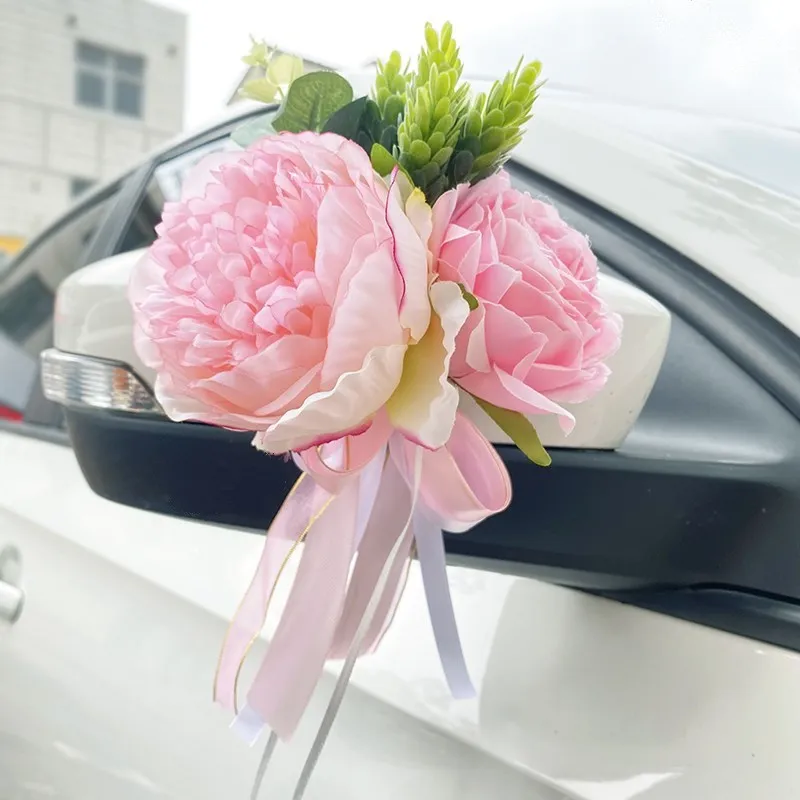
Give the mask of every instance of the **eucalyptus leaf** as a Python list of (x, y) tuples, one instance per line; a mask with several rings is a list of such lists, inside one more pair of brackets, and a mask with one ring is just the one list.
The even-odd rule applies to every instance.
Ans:
[(275, 135), (276, 132), (272, 124), (272, 120), (275, 112), (271, 111), (252, 119), (236, 128), (231, 134), (231, 139), (237, 144), (244, 148), (248, 147), (251, 143), (266, 136)]
[(239, 91), (240, 96), (248, 99), (252, 99), (264, 103), (270, 103), (274, 102), (278, 92), (278, 86), (267, 78), (263, 77), (246, 81)]
[(304, 68), (304, 64), (302, 59), (298, 57), (286, 54), (280, 54), (272, 57), (269, 61), (266, 71), (266, 76), (272, 83), (283, 86), (289, 85), (303, 74)]
[(356, 99), (340, 108), (328, 117), (322, 128), (322, 132), (330, 132), (338, 134), (348, 139), (355, 141), (366, 106), (368, 98), (364, 96)]
[(543, 446), (534, 427), (528, 419), (521, 413), (500, 408), (480, 398), (474, 397), (479, 406), (532, 462), (540, 466), (550, 466), (551, 458)]
[(292, 82), (281, 108), (273, 121), (273, 128), (277, 131), (287, 131), (297, 133), (304, 131), (318, 132), (326, 121), (337, 111), (353, 100), (353, 90), (348, 81), (336, 73), (327, 71), (315, 71), (301, 76)]

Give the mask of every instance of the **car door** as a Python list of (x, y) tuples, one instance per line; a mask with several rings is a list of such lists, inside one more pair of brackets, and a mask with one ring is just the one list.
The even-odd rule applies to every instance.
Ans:
[[(637, 590), (645, 562), (668, 579), (690, 564), (699, 576), (710, 558), (702, 543), (730, 534), (744, 548), (745, 520), (752, 528), (761, 512), (778, 516), (788, 501), (746, 470), (769, 465), (792, 471), (798, 420), (697, 326), (677, 313), (663, 374), (621, 453), (557, 454), (564, 472), (581, 471), (607, 521), (595, 551), (614, 579), (584, 578), (592, 592), (579, 591), (580, 572), (544, 555), (512, 530), (485, 526), (447, 545), (457, 562), (448, 568), (467, 658), (480, 694), (475, 701), (453, 702), (446, 692), (429, 632), (419, 629), (425, 601), (415, 567), (394, 624), (379, 652), (359, 666), (308, 797), (483, 799), (491, 794), (536, 800), (695, 800), (798, 796), (800, 777), (790, 765), (800, 733), (800, 673), (793, 647), (790, 601), (773, 599), (768, 609), (714, 604), (675, 600), (686, 595)], [(0, 630), (0, 798), (192, 798), (247, 797), (259, 757), (228, 732), (226, 718), (211, 705), (210, 688), (219, 645), (261, 548), (261, 537), (251, 532), (158, 515), (105, 501), (89, 490), (64, 434), (60, 414), (33, 388), (23, 423), (5, 423), (0, 430), (0, 544), (14, 547), (14, 582), (25, 593), (22, 613)], [(147, 164), (118, 189), (89, 245), (91, 261), (145, 245), (159, 209), (151, 201), (169, 185)], [(287, 797), (335, 679), (334, 667), (324, 676), (305, 724), (271, 767), (264, 796)], [(616, 230), (602, 213), (583, 209), (595, 240), (613, 257)], [(704, 521), (700, 537), (671, 552), (666, 532)], [(535, 520), (566, 557), (573, 543), (556, 519)], [(635, 245), (627, 257), (609, 258), (606, 269), (647, 262), (648, 247)], [(574, 503), (572, 537), (601, 535), (584, 525)], [(36, 327), (26, 341), (33, 357), (49, 338)], [(648, 491), (658, 498), (659, 517), (634, 500)], [(191, 153), (192, 146), (161, 161), (168, 172)], [(644, 549), (616, 534), (633, 530), (652, 545)], [(54, 231), (50, 253), (68, 253)], [(678, 272), (679, 260), (670, 255), (660, 267)], [(521, 172), (516, 178), (536, 189), (535, 179)], [(778, 588), (786, 595), (792, 578), (787, 574)], [(729, 552), (729, 561), (747, 560), (745, 553)]]

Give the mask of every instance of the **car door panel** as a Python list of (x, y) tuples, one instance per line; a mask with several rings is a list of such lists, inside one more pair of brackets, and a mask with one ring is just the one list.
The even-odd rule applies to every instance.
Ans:
[[(307, 797), (483, 798), (496, 792), (510, 798), (604, 800), (706, 800), (713, 796), (744, 800), (759, 796), (792, 797), (800, 795), (800, 777), (790, 756), (800, 738), (800, 657), (772, 647), (539, 581), (489, 570), (448, 567), (465, 650), (480, 695), (473, 701), (453, 701), (449, 696), (424, 617), (425, 602), (417, 569), (413, 569), (395, 622), (378, 653), (361, 662)], [(20, 620), (0, 635), (0, 799), (51, 796), (74, 798), (247, 797), (260, 753), (239, 741), (209, 697), (213, 669), (226, 624), (251, 573), (263, 540), (257, 535), (150, 514), (103, 501), (87, 489), (69, 448), (0, 432), (0, 537), (23, 552), (26, 605)], [(331, 691), (338, 667), (327, 669), (299, 734), (276, 755), (263, 796), (289, 794)], [(245, 669), (243, 686), (263, 653), (263, 641), (253, 652)]]
[[(0, 527), (3, 542), (12, 543), (22, 551), (26, 605), (19, 622), (0, 633), (0, 798), (35, 797), (42, 793), (77, 800), (111, 797), (134, 800), (155, 796), (198, 798), (247, 797), (260, 754), (235, 738), (209, 696), (213, 670), (226, 625), (220, 610), (234, 606), (261, 547), (261, 537), (146, 514), (101, 500), (87, 490), (70, 449), (0, 432)], [(563, 793), (474, 745), (355, 685), (309, 797), (321, 796), (373, 797), (378, 786), (385, 797), (484, 797), (489, 788), (501, 786), (508, 797), (560, 800)], [(313, 721), (321, 716), (334, 676), (327, 676), (299, 736), (277, 759), (269, 781), (273, 790), (288, 792), (313, 735)], [(388, 681), (398, 688), (415, 678), (413, 649), (401, 662), (411, 673), (397, 672)], [(424, 677), (414, 693), (431, 684), (442, 700), (442, 687)], [(264, 643), (252, 653), (249, 668), (255, 666)]]

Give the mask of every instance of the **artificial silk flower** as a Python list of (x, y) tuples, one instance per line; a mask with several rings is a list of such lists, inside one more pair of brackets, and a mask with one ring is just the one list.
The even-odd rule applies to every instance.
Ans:
[[(198, 165), (180, 202), (166, 205), (157, 240), (136, 268), (130, 290), (136, 321), (135, 338), (140, 358), (158, 373), (154, 392), (172, 419), (201, 421), (237, 429), (259, 431), (258, 447), (273, 453), (301, 450), (366, 428), (399, 386), (407, 349), (425, 336), (431, 318), (427, 247), (431, 211), (418, 191), (403, 199), (397, 182), (388, 185), (372, 171), (367, 154), (354, 143), (334, 134), (300, 133), (264, 138), (244, 151), (209, 157), (212, 162)], [(437, 435), (436, 446), (445, 443), (449, 430)]]
[[(235, 714), (233, 728), (251, 743), (265, 727), (271, 730), (255, 789), (278, 742), (294, 734), (328, 659), (344, 659), (335, 691), (292, 798), (301, 800), (357, 659), (377, 647), (402, 596), (403, 576), (416, 553), (445, 680), (456, 699), (475, 695), (459, 641), (447, 580), (443, 531), (462, 533), (509, 506), (512, 486), (501, 456), (477, 427), (459, 412), (459, 390), (467, 391), (536, 464), (550, 464), (528, 415), (555, 413), (567, 430), (575, 420), (564, 404), (577, 404), (601, 391), (610, 372), (605, 362), (620, 344), (621, 322), (597, 294), (597, 263), (585, 238), (563, 222), (553, 207), (514, 190), (501, 167), (523, 134), (540, 87), (541, 63), (521, 62), (485, 94), (471, 94), (449, 23), (439, 32), (426, 25), (425, 44), (413, 69), (396, 52), (379, 64), (372, 96), (355, 97), (346, 79), (329, 71), (301, 74), (303, 65), (256, 42), (245, 61), (266, 71), (246, 91), (264, 102), (282, 94), (282, 107), (250, 120), (231, 136), (243, 149), (207, 157), (185, 180), (180, 202), (166, 204), (155, 242), (135, 267), (130, 286), (137, 354), (156, 373), (155, 395), (170, 418), (253, 432), (255, 448), (292, 457), (302, 474), (268, 529), (262, 558), (223, 644), (215, 684), (215, 700)], [(283, 568), (296, 550), (303, 551), (288, 602), (242, 706), (237, 682), (244, 660), (259, 635)]]
[(597, 261), (585, 237), (565, 223), (553, 206), (512, 188), (508, 174), (502, 171), (472, 186), (465, 184), (442, 195), (434, 206), (434, 228), (430, 243), (436, 273), (440, 278), (461, 283), (479, 303), (458, 336), (449, 376), (466, 391), (501, 408), (533, 415), (549, 413), (558, 415), (565, 430), (571, 431), (575, 417), (560, 404), (584, 402), (602, 390), (610, 373), (606, 360), (620, 347), (621, 317), (609, 310), (597, 293)]

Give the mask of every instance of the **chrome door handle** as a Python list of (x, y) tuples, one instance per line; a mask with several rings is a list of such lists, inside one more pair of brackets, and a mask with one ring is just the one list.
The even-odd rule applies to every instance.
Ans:
[(0, 620), (13, 624), (19, 619), (23, 609), (25, 596), (19, 585), (21, 576), (21, 556), (16, 548), (9, 546), (0, 551)]

